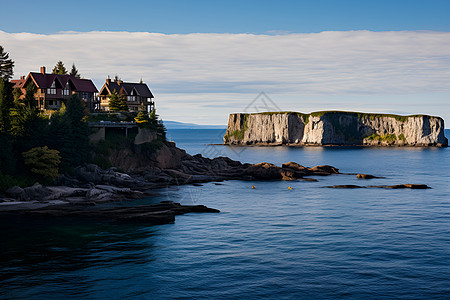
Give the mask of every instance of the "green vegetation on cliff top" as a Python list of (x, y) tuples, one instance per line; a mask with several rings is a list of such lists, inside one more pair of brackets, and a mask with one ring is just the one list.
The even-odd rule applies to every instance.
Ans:
[(366, 117), (372, 119), (386, 117), (394, 118), (399, 121), (404, 122), (411, 117), (434, 117), (438, 118), (439, 117), (421, 114), (409, 115), (404, 116), (404, 115), (373, 113), (352, 112), (350, 111), (322, 111), (312, 112), (309, 114), (291, 111), (281, 111), (277, 112), (269, 112), (249, 113), (244, 115), (265, 115), (288, 114), (296, 114), (300, 117), (302, 117), (305, 121), (307, 125), (309, 116), (317, 117), (321, 117), (326, 114), (340, 114), (342, 113), (355, 115), (360, 118)]

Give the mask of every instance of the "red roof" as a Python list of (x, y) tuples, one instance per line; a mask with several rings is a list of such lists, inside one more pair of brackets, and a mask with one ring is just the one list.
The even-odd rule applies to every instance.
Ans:
[(70, 80), (71, 79), (75, 86), (75, 90), (78, 91), (88, 92), (97, 93), (98, 91), (94, 84), (91, 80), (87, 79), (82, 79), (71, 76)]
[(14, 84), (13, 88), (23, 88), (23, 84), (24, 84), (26, 80), (24, 79), (20, 79), (16, 80), (11, 80), (10, 82)]
[(57, 81), (57, 87), (64, 88), (66, 84), (70, 82), (76, 92), (89, 92), (94, 93), (98, 92), (98, 91), (93, 82), (89, 79), (81, 79), (74, 76), (68, 75), (50, 74), (46, 74), (34, 72), (30, 72), (25, 80), (20, 79), (18, 80), (10, 80), (15, 84), (14, 87), (18, 87), (22, 88), (26, 81), (31, 80), (36, 84), (38, 88), (50, 88), (53, 82)]

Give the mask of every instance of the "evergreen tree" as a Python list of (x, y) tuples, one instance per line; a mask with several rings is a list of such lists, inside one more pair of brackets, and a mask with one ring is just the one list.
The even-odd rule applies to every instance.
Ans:
[(50, 128), (48, 145), (52, 148), (59, 150), (62, 158), (61, 163), (61, 168), (63, 171), (67, 171), (88, 161), (90, 148), (89, 143), (89, 129), (84, 119), (85, 115), (84, 110), (85, 108), (83, 103), (77, 95), (72, 95), (67, 104), (65, 110), (61, 110), (52, 116)]
[(31, 148), (45, 145), (45, 141), (48, 124), (48, 118), (40, 114), (36, 108), (21, 105), (17, 105), (10, 110), (11, 122), (10, 134), (15, 138), (16, 153), (21, 153)]
[(12, 84), (8, 81), (3, 78), (0, 78), (0, 132), (7, 132), (10, 128), (10, 110), (13, 106), (14, 99), (13, 95), (13, 91)]
[(52, 70), (52, 74), (66, 75), (68, 74), (63, 62), (62, 61), (58, 61), (54, 68)]
[(12, 78), (13, 74), (13, 72), (14, 62), (10, 59), (9, 58), (9, 53), (5, 52), (3, 47), (1, 45), (0, 47), (0, 76), (3, 80), (8, 81)]
[(54, 180), (58, 177), (59, 173), (59, 165), (61, 161), (61, 158), (57, 150), (50, 149), (46, 146), (42, 147), (37, 147), (33, 148), (26, 152), (21, 153), (24, 159), (25, 165), (29, 168), (32, 174), (34, 174), (36, 179), (44, 182), (50, 182)]
[(0, 173), (3, 172), (3, 173), (12, 174), (16, 169), (16, 160), (14, 156), (13, 143), (13, 138), (8, 134), (4, 133), (0, 133)]
[(135, 118), (134, 118), (137, 124), (141, 127), (149, 127), (150, 123), (150, 121), (149, 114), (145, 111), (144, 106), (142, 103), (140, 110)]
[(79, 74), (77, 69), (74, 63), (73, 62), (71, 70), (69, 75), (73, 76), (77, 78), (81, 78), (81, 75)]
[(167, 130), (161, 120), (159, 120), (159, 115), (156, 114), (156, 109), (152, 110), (150, 114), (149, 119), (150, 126), (156, 130), (157, 132), (161, 134), (164, 139), (165, 139)]
[(20, 99), (20, 98), (23, 94), (22, 90), (20, 89), (22, 88), (14, 88), (13, 92), (14, 102), (17, 103), (21, 102)]
[(36, 86), (32, 83), (31, 83), (26, 87), (26, 91), (25, 96), (23, 100), (23, 103), (28, 107), (35, 107), (37, 103), (36, 102), (35, 96), (36, 90)]
[(110, 97), (109, 106), (110, 111), (128, 111), (128, 107), (126, 101), (125, 95), (120, 95), (114, 90)]

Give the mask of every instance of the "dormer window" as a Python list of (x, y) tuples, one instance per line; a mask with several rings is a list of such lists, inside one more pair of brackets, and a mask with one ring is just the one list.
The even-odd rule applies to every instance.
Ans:
[(69, 96), (70, 94), (70, 88), (68, 83), (67, 83), (63, 91), (63, 95), (65, 96)]
[(47, 94), (50, 94), (55, 95), (56, 93), (56, 86), (55, 81), (54, 81), (51, 86), (51, 87), (47, 89)]

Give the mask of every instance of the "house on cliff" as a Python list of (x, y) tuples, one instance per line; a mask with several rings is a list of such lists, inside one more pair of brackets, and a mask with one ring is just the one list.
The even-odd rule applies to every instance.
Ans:
[(58, 110), (64, 102), (65, 105), (67, 101), (73, 94), (77, 94), (86, 105), (90, 111), (94, 111), (99, 110), (100, 107), (99, 102), (95, 96), (98, 91), (93, 82), (89, 79), (81, 79), (70, 75), (48, 74), (45, 67), (41, 67), (40, 72), (30, 72), (27, 77), (23, 76), (17, 80), (10, 80), (14, 84), (14, 88), (20, 88), (23, 94), (21, 98), (25, 97), (26, 89), (29, 85), (34, 85), (36, 88), (35, 96), (36, 102), (36, 107), (42, 110), (50, 109), (51, 110)]
[(127, 82), (117, 79), (113, 81), (108, 78), (99, 93), (100, 103), (100, 111), (109, 111), (109, 102), (111, 94), (115, 92), (126, 97), (127, 105), (131, 112), (136, 112), (142, 109), (145, 111), (150, 112), (155, 108), (154, 100), (153, 99), (154, 97), (147, 84), (143, 83), (142, 81), (138, 83)]

